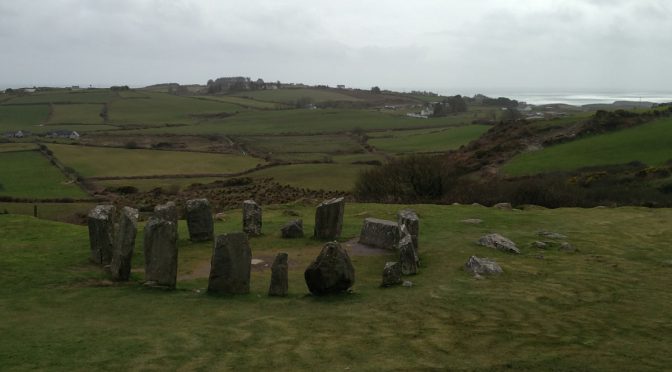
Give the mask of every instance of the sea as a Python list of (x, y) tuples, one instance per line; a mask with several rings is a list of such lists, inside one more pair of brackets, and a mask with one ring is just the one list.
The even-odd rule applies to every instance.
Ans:
[[(558, 103), (578, 106), (592, 104), (610, 104), (617, 101), (624, 101), (661, 103), (672, 102), (672, 92), (532, 92), (510, 91), (497, 91), (489, 92), (478, 92), (492, 98), (501, 97), (505, 97), (535, 105)], [(473, 94), (468, 94), (468, 96), (473, 96)]]

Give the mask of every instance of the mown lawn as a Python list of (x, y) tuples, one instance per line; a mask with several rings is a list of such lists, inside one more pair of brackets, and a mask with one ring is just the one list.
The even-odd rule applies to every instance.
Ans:
[(672, 118), (666, 118), (635, 127), (605, 134), (591, 136), (567, 143), (549, 147), (540, 151), (525, 153), (514, 158), (502, 168), (509, 175), (535, 174), (556, 171), (567, 171), (590, 166), (624, 164), (634, 161), (639, 161), (652, 166), (663, 164), (672, 159)]
[(16, 131), (21, 130), (34, 131), (38, 128), (37, 125), (44, 123), (47, 119), (49, 112), (49, 105), (0, 105), (0, 133), (7, 131)]
[(261, 136), (239, 137), (236, 140), (243, 143), (247, 146), (263, 152), (272, 153), (347, 153), (363, 152), (362, 147), (350, 137), (343, 135), (314, 135), (312, 136)]
[(372, 134), (375, 136), (367, 142), (382, 151), (393, 153), (439, 152), (455, 149), (472, 141), (478, 138), (490, 128), (490, 126), (482, 125), (471, 125), (439, 130), (405, 131), (392, 131)]
[[(205, 294), (211, 249), (210, 243), (188, 243), (185, 222), (180, 220), (178, 291), (143, 289), (142, 233), (137, 237), (133, 279), (129, 284), (112, 284), (102, 269), (88, 263), (88, 235), (85, 227), (38, 220), (29, 217), (0, 215), (0, 272), (0, 359), (5, 370), (99, 370), (221, 370), (225, 369), (328, 370), (458, 370), (595, 371), (615, 370), (666, 371), (672, 360), (672, 325), (669, 320), (672, 304), (668, 278), (672, 273), (672, 256), (667, 242), (672, 238), (672, 210), (628, 208), (614, 209), (566, 209), (513, 212), (466, 206), (413, 206), (421, 216), (420, 252), (422, 263), (420, 274), (410, 278), (414, 287), (378, 288), (384, 262), (396, 259), (394, 255), (360, 256), (351, 253), (357, 274), (353, 293), (323, 298), (308, 296), (302, 273), (322, 244), (308, 238), (289, 241), (279, 239), (278, 229), (288, 218), (281, 212), (290, 207), (303, 217), (307, 232), (312, 230), (313, 206), (268, 207), (264, 207), (264, 237), (251, 239), (253, 256), (269, 263), (277, 252), (287, 251), (290, 258), (290, 295), (285, 298), (267, 298), (270, 270), (262, 264), (253, 271), (251, 294), (232, 297), (216, 297)], [(357, 236), (364, 216), (392, 218), (401, 205), (347, 204), (343, 240)], [(541, 228), (566, 234), (579, 252), (542, 251), (528, 246)], [(471, 254), (496, 259), (506, 272), (499, 277), (476, 280), (461, 269)], [(484, 233), (500, 232), (517, 242), (523, 254), (514, 256), (478, 246), (473, 242)], [(227, 222), (216, 222), (216, 233), (240, 231), (240, 211), (229, 213)], [(483, 225), (470, 225), (459, 222), (467, 218), (483, 218)]]
[(87, 177), (122, 176), (165, 175), (215, 173), (237, 173), (257, 166), (265, 161), (250, 156), (223, 154), (137, 149), (128, 149), (49, 144), (49, 148), (60, 161), (67, 166), (74, 168), (80, 175)]
[(36, 151), (22, 151), (20, 152), (0, 152), (0, 196), (6, 196), (28, 198), (84, 198), (88, 196), (76, 185), (71, 183), (55, 166), (51, 165), (47, 159)]

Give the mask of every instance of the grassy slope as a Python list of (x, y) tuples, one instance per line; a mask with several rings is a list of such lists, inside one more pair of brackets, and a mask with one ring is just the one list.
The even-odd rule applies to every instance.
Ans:
[[(266, 298), (270, 274), (268, 268), (253, 272), (251, 295), (215, 298), (204, 294), (211, 244), (189, 244), (184, 221), (180, 221), (180, 276), (191, 276), (178, 282), (179, 290), (171, 292), (143, 289), (136, 281), (142, 280), (142, 233), (138, 236), (134, 267), (139, 268), (130, 284), (107, 285), (101, 270), (87, 263), (88, 239), (86, 228), (13, 216), (0, 216), (0, 256), (0, 332), (0, 359), (6, 369), (111, 370), (146, 369), (315, 369), (321, 367), (332, 370), (440, 369), (497, 370), (664, 370), (671, 364), (672, 330), (669, 320), (672, 298), (667, 279), (672, 270), (667, 242), (672, 238), (672, 211), (628, 208), (583, 210), (571, 209), (511, 212), (472, 207), (415, 206), (422, 218), (420, 245), (423, 266), (413, 288), (378, 288), (382, 266), (394, 256), (352, 256), (357, 278), (354, 294), (325, 298), (307, 297), (302, 271), (317, 253), (320, 245), (309, 239), (279, 240), (277, 230), (286, 219), (279, 208), (264, 208), (264, 237), (251, 240), (253, 256), (269, 262), (277, 251), (288, 251), (290, 256), (290, 295), (286, 298)], [(362, 205), (347, 205), (343, 238), (355, 237), (366, 214), (390, 219), (400, 206)], [(581, 252), (539, 251), (526, 247), (540, 228), (566, 233)], [(501, 277), (475, 281), (460, 268), (471, 254), (495, 258), (506, 271)], [(498, 231), (518, 242), (524, 253), (517, 257), (477, 246), (472, 242), (485, 232)], [(216, 233), (240, 230), (238, 211), (226, 223), (216, 223)], [(308, 232), (312, 229), (313, 208), (295, 207), (302, 215)], [(458, 221), (473, 217), (485, 219), (483, 226), (466, 225)]]
[(406, 133), (406, 131), (388, 132), (390, 137), (386, 138), (381, 137), (370, 139), (368, 142), (379, 150), (396, 153), (423, 152), (434, 152), (445, 151), (458, 148), (462, 145), (466, 144), (479, 137), (488, 130), (491, 126), (481, 125), (471, 125), (469, 126), (459, 127), (438, 131), (424, 131), (420, 133)]
[(42, 155), (35, 151), (24, 151), (22, 152), (10, 152), (0, 153), (0, 187), (0, 195), (5, 196), (35, 198), (61, 198), (65, 197), (82, 198), (88, 196), (77, 186), (69, 183), (62, 173), (48, 162)]
[(5, 144), (0, 144), (0, 153), (5, 152), (23, 151), (28, 150), (33, 150), (37, 149), (37, 145), (33, 143), (3, 143)]
[(87, 177), (114, 176), (129, 176), (175, 174), (224, 173), (233, 173), (252, 168), (264, 161), (249, 156), (222, 154), (215, 154), (188, 152), (148, 150), (139, 149), (135, 150), (112, 148), (103, 148), (50, 144), (49, 147), (57, 158), (64, 164), (73, 168), (82, 175)]
[(46, 121), (49, 111), (49, 105), (28, 105), (12, 106), (0, 105), (0, 133), (7, 131), (16, 131), (21, 130), (36, 131), (37, 127), (36, 126)]
[(260, 101), (252, 99), (234, 96), (199, 96), (196, 98), (207, 100), (222, 102), (233, 104), (243, 107), (246, 107), (258, 109), (278, 109), (288, 107), (282, 104), (270, 102)]
[(278, 166), (261, 170), (250, 174), (251, 177), (264, 178), (270, 177), (282, 184), (287, 184), (299, 188), (306, 188), (314, 190), (318, 190), (351, 191), (360, 172), (371, 167), (367, 165), (360, 165), (333, 163), (326, 164), (298, 164)]
[(48, 123), (49, 125), (58, 124), (103, 124), (103, 119), (98, 115), (101, 113), (102, 105), (98, 104), (70, 104), (66, 105), (54, 105), (54, 111)]
[(57, 221), (70, 221), (74, 214), (81, 214), (85, 215), (97, 204), (91, 203), (41, 203), (37, 204), (29, 203), (0, 202), (0, 212), (7, 212), (12, 214), (33, 216), (34, 212), (34, 206), (38, 205), (38, 218)]
[(106, 89), (96, 89), (94, 90), (75, 91), (69, 92), (65, 91), (45, 92), (40, 92), (14, 98), (5, 103), (11, 104), (60, 103), (105, 103), (119, 98), (119, 94)]
[(346, 153), (359, 152), (363, 151), (361, 146), (355, 142), (352, 138), (344, 135), (316, 135), (314, 136), (267, 136), (239, 137), (238, 140), (260, 151), (275, 153), (290, 153), (301, 152), (308, 153), (312, 152), (333, 153), (337, 152)]
[(261, 101), (274, 102), (290, 104), (302, 98), (308, 98), (312, 99), (313, 103), (317, 103), (329, 101), (359, 101), (357, 98), (331, 90), (303, 88), (298, 88), (294, 89), (263, 90), (237, 93), (236, 96), (247, 97)]
[(667, 118), (632, 128), (610, 133), (588, 137), (564, 144), (556, 145), (540, 151), (522, 154), (516, 157), (503, 167), (506, 173), (512, 175), (533, 174), (554, 171), (562, 171), (571, 170), (587, 166), (622, 164), (637, 160), (650, 165), (660, 165), (672, 159), (672, 119)]

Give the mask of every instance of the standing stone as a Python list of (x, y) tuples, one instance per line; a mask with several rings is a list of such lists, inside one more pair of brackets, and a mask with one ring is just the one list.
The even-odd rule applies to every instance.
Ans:
[(164, 204), (159, 205), (155, 206), (154, 211), (154, 216), (169, 221), (173, 222), (173, 224), (175, 231), (175, 236), (178, 237), (178, 214), (176, 204), (171, 201)]
[(211, 268), (208, 287), (208, 292), (222, 294), (246, 294), (250, 292), (250, 282), (252, 253), (249, 246), (247, 233), (231, 233), (217, 236), (214, 246), (211, 262)]
[(342, 292), (348, 290), (355, 283), (355, 271), (347, 252), (337, 241), (326, 243), (318, 256), (304, 272), (304, 277), (310, 292), (315, 295), (322, 295)]
[(415, 275), (417, 272), (419, 259), (412, 242), (412, 236), (403, 229), (404, 236), (399, 242), (398, 246), (400, 259), (400, 264), (403, 275)]
[(138, 210), (128, 207), (124, 207), (121, 212), (118, 223), (116, 227), (115, 240), (115, 244), (111, 264), (112, 279), (119, 281), (128, 281), (130, 277), (131, 267), (131, 262), (135, 245), (137, 230)]
[(209, 201), (206, 199), (193, 199), (186, 202), (186, 216), (190, 240), (194, 242), (213, 240), (214, 229), (212, 213)]
[(401, 236), (401, 230), (399, 226), (396, 222), (374, 218), (366, 218), (364, 221), (359, 239), (359, 243), (373, 247), (393, 250), (397, 249)]
[(387, 262), (384, 267), (383, 274), (382, 282), (381, 286), (386, 287), (397, 285), (402, 283), (402, 270), (400, 262)]
[(177, 232), (174, 221), (163, 219), (154, 215), (149, 220), (145, 226), (144, 231), (145, 279), (148, 285), (162, 286), (172, 288), (176, 286), (178, 252), (177, 245)]
[(342, 228), (345, 203), (343, 196), (325, 201), (318, 205), (316, 211), (315, 219), (314, 236), (316, 239), (327, 240), (335, 239), (340, 236)]
[(303, 223), (301, 219), (298, 219), (291, 221), (284, 225), (281, 229), (281, 234), (282, 238), (300, 238), (304, 236)]
[(115, 207), (112, 205), (98, 205), (90, 211), (87, 217), (88, 227), (90, 242), (90, 260), (95, 263), (105, 265), (110, 264), (114, 247), (114, 223)]
[(257, 236), (261, 235), (262, 225), (262, 209), (255, 201), (251, 200), (245, 200), (243, 203), (243, 232), (244, 232), (252, 236)]
[(419, 219), (417, 215), (414, 211), (410, 210), (403, 210), (398, 212), (397, 216), (398, 220), (398, 224), (401, 226), (405, 226), (409, 233), (411, 234), (413, 245), (416, 251), (420, 250), (418, 244), (419, 228)]
[(270, 296), (286, 296), (288, 292), (288, 253), (278, 253), (272, 265), (271, 270), (272, 272), (271, 277), (271, 281), (268, 294)]

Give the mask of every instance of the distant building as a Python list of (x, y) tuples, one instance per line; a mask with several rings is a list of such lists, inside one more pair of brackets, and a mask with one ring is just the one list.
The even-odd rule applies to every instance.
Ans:
[(31, 133), (27, 131), (19, 130), (20, 131), (12, 132), (6, 132), (1, 135), (5, 138), (22, 138), (27, 137), (31, 135)]
[(337, 89), (344, 89), (347, 87), (344, 85), (337, 85)]
[(75, 131), (65, 130), (58, 130), (56, 131), (52, 131), (47, 133), (47, 137), (54, 138), (68, 138), (73, 140), (77, 140), (81, 137), (79, 133)]

